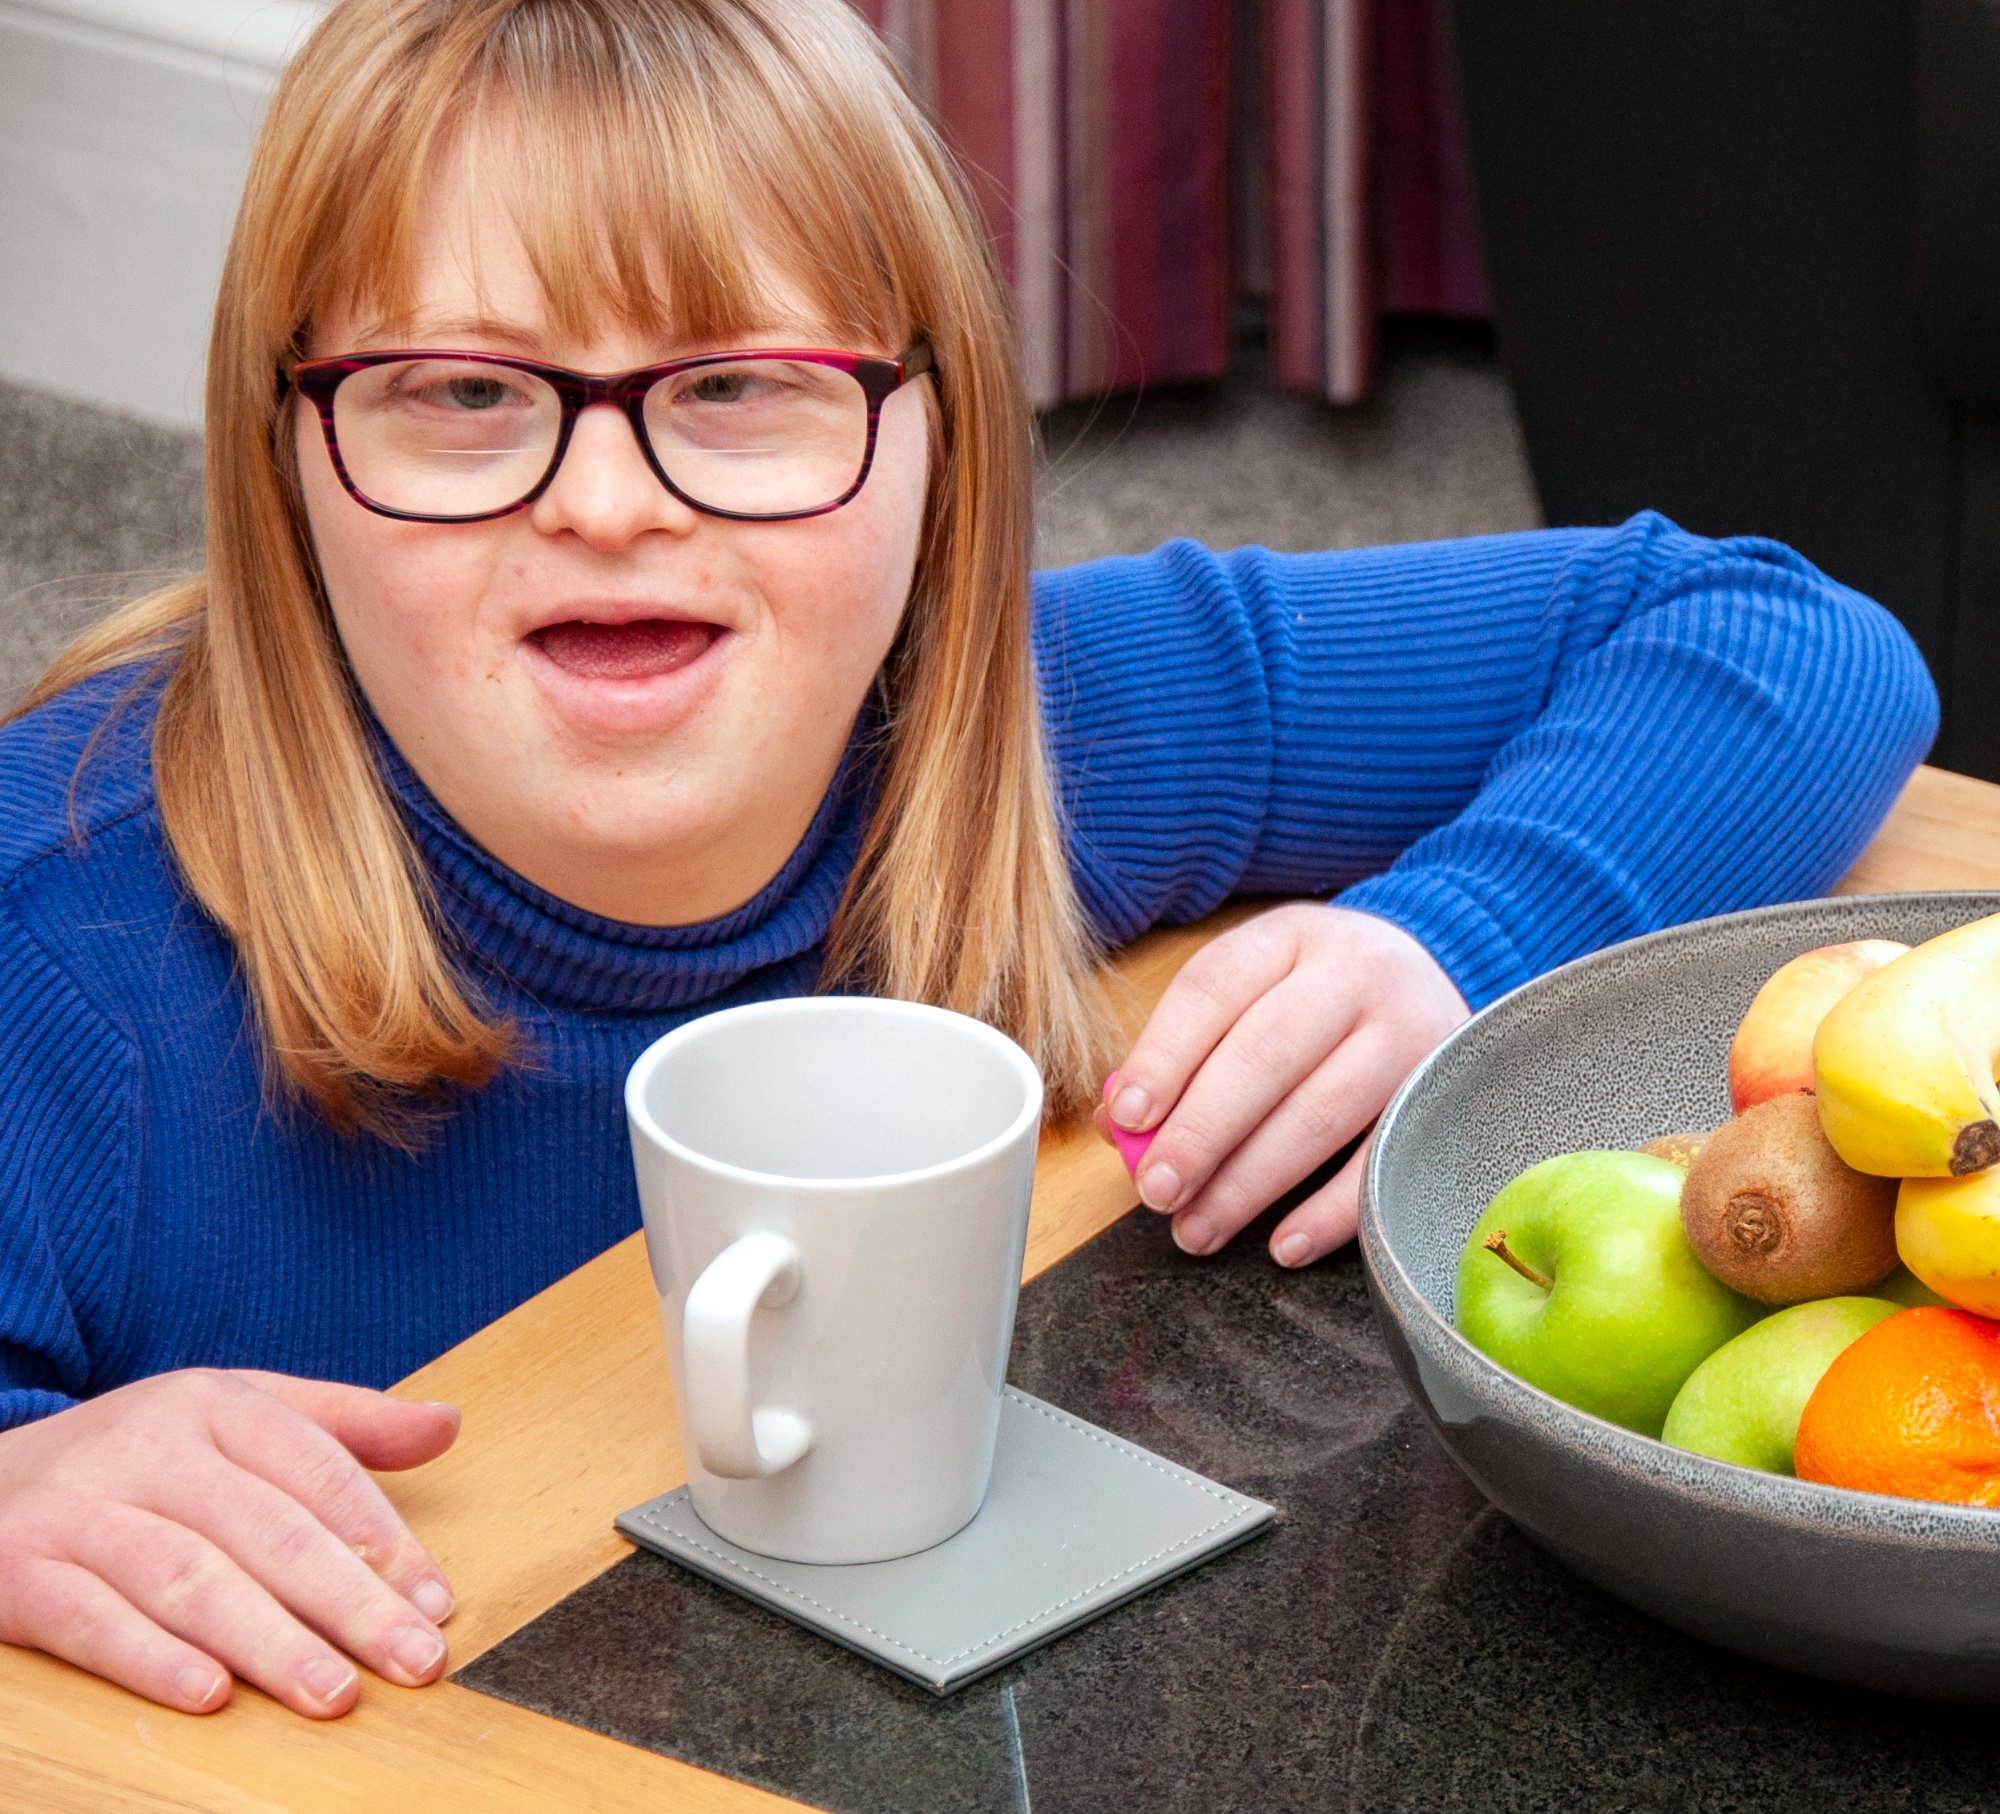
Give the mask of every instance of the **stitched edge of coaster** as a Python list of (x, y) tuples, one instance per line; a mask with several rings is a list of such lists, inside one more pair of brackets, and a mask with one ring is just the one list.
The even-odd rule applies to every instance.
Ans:
[[(1059, 1613), (1245, 1519), (1250, 1514), (1268, 1509), (1185, 1469), (1172, 1465), (1067, 1413), (1008, 1387), (1005, 1394), (1023, 1406), (1148, 1466), (1152, 1470), (1230, 1506), (1227, 1515), (1028, 1616), (943, 1658), (905, 1643), (662, 1522), (650, 1505), (627, 1515), (662, 1531), (674, 1542), (711, 1558), (729, 1572), (758, 1582), (784, 1600), (811, 1608), (840, 1625), (864, 1634), (909, 1657), (943, 1669), (1046, 1622)], [(689, 1491), (683, 1487), (666, 1499), (676, 1502)]]

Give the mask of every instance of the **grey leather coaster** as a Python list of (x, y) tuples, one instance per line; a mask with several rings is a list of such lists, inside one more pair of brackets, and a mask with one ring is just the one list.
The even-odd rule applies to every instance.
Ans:
[(1269, 1527), (1274, 1509), (1206, 1479), (1009, 1386), (1004, 1393), (992, 1480), (982, 1510), (964, 1530), (929, 1550), (887, 1562), (837, 1566), (783, 1562), (738, 1549), (710, 1532), (692, 1510), (685, 1487), (621, 1514), (615, 1522), (622, 1534), (943, 1695)]

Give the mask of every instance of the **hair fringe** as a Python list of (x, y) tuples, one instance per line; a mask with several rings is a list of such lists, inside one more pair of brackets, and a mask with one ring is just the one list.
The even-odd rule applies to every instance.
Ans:
[(838, 0), (342, 0), (294, 59), (265, 115), (223, 274), (208, 360), (207, 572), (129, 605), (70, 644), (29, 695), (27, 710), (91, 676), (137, 662), (170, 665), (152, 740), (155, 789), (169, 844), (188, 886), (233, 941), (269, 1059), (265, 1074), (339, 1127), (414, 1146), (436, 1099), (481, 1085), (523, 1054), (517, 1030), (491, 1013), (464, 976), (423, 867), (373, 755), (313, 559), (276, 372), (305, 349), (315, 308), (334, 296), (393, 316), (412, 302), (417, 226), (435, 159), (466, 136), (521, 154), (529, 176), (521, 234), (559, 327), (605, 320), (716, 337), (753, 325), (758, 296), (743, 232), (796, 251), (831, 328), (878, 340), (925, 331), (938, 352), (929, 522), (912, 596), (880, 681), (879, 802), (828, 937), (825, 983), (940, 1004), (985, 1019), (1015, 1037), (1042, 1066), (1052, 1114), (1082, 1108), (1111, 1059), (1113, 1021), (1069, 869), (1039, 727), (1029, 623), (1032, 434), (1012, 313), (961, 174), (870, 33)]

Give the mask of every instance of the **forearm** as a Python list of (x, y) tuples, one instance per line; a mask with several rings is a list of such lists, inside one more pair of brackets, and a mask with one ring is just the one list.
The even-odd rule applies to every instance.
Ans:
[(1526, 728), (1499, 746), (1480, 790), (1452, 820), (1418, 840), (1388, 871), (1341, 894), (1341, 903), (1389, 918), (1428, 946), (1474, 1007), (1554, 965), (1615, 940), (1693, 918), (1823, 892), (1858, 856), (1935, 734), (1935, 695), (1911, 644), (1886, 613), (1797, 564), (1722, 544), (1665, 572), (1641, 560), (1630, 606), (1613, 632), (1558, 666), (1547, 705)]
[(1708, 543), (1646, 516), (1616, 530), (1551, 532), (1301, 557), (1248, 548), (1221, 557), (1190, 544), (1038, 578), (1038, 646), (1051, 739), (1083, 902), (1106, 939), (1207, 912), (1232, 893), (1335, 894), (1416, 934), (1474, 1005), (1580, 951), (1672, 921), (1822, 890), (1859, 851), (1935, 732), (1935, 696), (1912, 645), (1888, 615), (1772, 544)]

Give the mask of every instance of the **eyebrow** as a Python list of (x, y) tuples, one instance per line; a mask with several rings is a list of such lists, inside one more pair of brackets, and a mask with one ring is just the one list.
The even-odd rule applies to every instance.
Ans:
[[(419, 314), (405, 323), (403, 329), (410, 337), (403, 344), (449, 346), (454, 340), (473, 339), (498, 342), (529, 357), (546, 357), (546, 337), (520, 324), (493, 316)], [(748, 337), (770, 336), (780, 345), (815, 345), (827, 339), (826, 326), (790, 318), (768, 320), (744, 330)], [(359, 333), (361, 343), (393, 340), (388, 322), (368, 322)]]
[[(471, 315), (450, 316), (419, 315), (404, 322), (399, 331), (412, 337), (417, 343), (469, 338), (502, 342), (526, 353), (535, 351), (542, 343), (542, 337), (521, 326), (496, 317)], [(396, 339), (391, 323), (378, 320), (365, 324), (359, 334), (363, 341)]]

